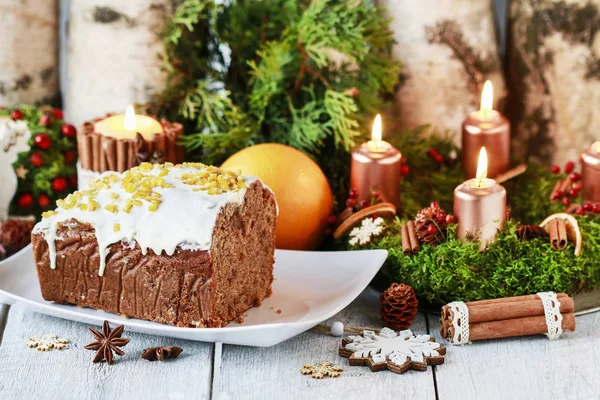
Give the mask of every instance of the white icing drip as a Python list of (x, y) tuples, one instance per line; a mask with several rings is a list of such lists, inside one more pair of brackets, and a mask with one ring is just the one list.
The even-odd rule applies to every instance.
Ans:
[(88, 188), (89, 184), (92, 180), (97, 179), (101, 174), (95, 171), (83, 168), (79, 162), (77, 164), (77, 173), (78, 189), (80, 190)]
[[(94, 226), (100, 256), (99, 275), (103, 275), (105, 267), (105, 260), (109, 246), (114, 243), (137, 241), (144, 256), (150, 248), (156, 254), (160, 254), (164, 251), (167, 255), (172, 255), (178, 246), (186, 243), (196, 245), (195, 249), (202, 250), (210, 249), (213, 231), (220, 208), (229, 203), (242, 203), (247, 189), (231, 191), (216, 195), (210, 195), (204, 191), (194, 191), (195, 186), (184, 184), (181, 180), (181, 174), (199, 172), (196, 168), (183, 166), (169, 168), (169, 173), (162, 177), (167, 184), (171, 184), (174, 188), (164, 188), (156, 187), (152, 189), (161, 194), (161, 203), (155, 213), (148, 210), (148, 204), (145, 200), (142, 206), (133, 207), (129, 213), (123, 212), (122, 208), (126, 199), (131, 199), (133, 195), (121, 187), (121, 181), (111, 184), (109, 188), (100, 190), (95, 199), (100, 208), (93, 212), (83, 211), (76, 207), (65, 209), (60, 207), (56, 209), (57, 214), (45, 218), (35, 226), (34, 233), (43, 233), (48, 244), (51, 268), (56, 269), (56, 250), (55, 246), (57, 225), (71, 219)], [(119, 211), (114, 214), (103, 208), (112, 204), (117, 205)], [(259, 179), (252, 177), (242, 177), (247, 186)], [(109, 197), (111, 192), (118, 194), (119, 198), (116, 202)], [(157, 165), (150, 173), (156, 176), (161, 171)], [(116, 233), (113, 229), (116, 224), (120, 224), (120, 228)], [(115, 172), (105, 172), (101, 177), (113, 174)], [(87, 196), (82, 199), (87, 202)]]

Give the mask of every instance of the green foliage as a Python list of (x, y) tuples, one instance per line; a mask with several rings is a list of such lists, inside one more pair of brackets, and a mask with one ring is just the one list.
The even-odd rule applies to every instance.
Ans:
[[(163, 36), (165, 52), (164, 64), (169, 76), (168, 89), (155, 100), (153, 112), (184, 123), (186, 130), (184, 142), (190, 158), (216, 165), (240, 149), (256, 143), (275, 142), (290, 145), (321, 161), (324, 170), (333, 170), (337, 165), (337, 160), (363, 139), (360, 135), (368, 133), (373, 115), (386, 109), (381, 94), (392, 93), (398, 81), (401, 65), (391, 58), (393, 39), (384, 11), (365, 0), (359, 0), (351, 7), (343, 0), (310, 1), (306, 0), (234, 0), (227, 4), (216, 4), (214, 0), (185, 0), (179, 7)], [(338, 185), (337, 178), (328, 174), (334, 186)], [(332, 153), (338, 155), (336, 160), (331, 158)]]
[[(33, 215), (39, 218), (42, 212), (54, 208), (55, 201), (62, 198), (76, 188), (67, 186), (66, 190), (60, 193), (55, 192), (52, 188), (52, 182), (55, 178), (62, 177), (68, 180), (75, 177), (77, 171), (75, 163), (67, 163), (64, 156), (66, 152), (73, 152), (76, 160), (77, 148), (75, 139), (67, 137), (61, 133), (61, 128), (64, 123), (62, 119), (52, 117), (50, 126), (44, 126), (39, 123), (40, 117), (45, 114), (52, 116), (52, 107), (37, 107), (29, 105), (22, 105), (18, 107), (24, 114), (23, 120), (27, 121), (31, 136), (28, 142), (31, 150), (19, 153), (13, 165), (15, 169), (22, 165), (28, 172), (25, 179), (18, 178), (17, 191), (8, 211), (12, 215)], [(35, 135), (46, 133), (51, 139), (51, 147), (44, 150), (35, 147), (34, 142)], [(28, 208), (19, 208), (15, 200), (22, 194), (32, 194), (34, 203)], [(38, 152), (43, 156), (44, 162), (42, 166), (36, 167), (30, 162), (30, 157), (34, 152)], [(38, 203), (38, 199), (43, 194), (47, 195), (50, 201), (47, 207), (41, 207)], [(10, 109), (0, 110), (0, 116), (6, 116), (10, 114)]]
[(423, 245), (421, 250), (416, 255), (408, 256), (402, 252), (400, 229), (404, 221), (398, 219), (390, 225), (386, 234), (371, 243), (368, 248), (388, 249), (389, 255), (382, 272), (392, 282), (403, 282), (413, 287), (419, 295), (435, 305), (457, 300), (465, 301), (521, 295), (551, 290), (573, 294), (600, 286), (600, 265), (597, 260), (600, 256), (600, 219), (596, 217), (578, 217), (584, 243), (582, 256), (574, 257), (572, 244), (565, 251), (553, 251), (547, 239), (534, 239), (530, 241), (522, 241), (517, 238), (515, 221), (509, 221), (494, 243), (485, 252), (480, 252), (478, 243), (464, 244), (456, 237), (454, 225), (450, 227), (447, 241), (438, 246)]

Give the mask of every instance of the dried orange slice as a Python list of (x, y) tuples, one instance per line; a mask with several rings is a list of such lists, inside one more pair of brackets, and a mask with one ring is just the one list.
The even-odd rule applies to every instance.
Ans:
[(544, 229), (548, 230), (548, 226), (550, 222), (557, 219), (564, 220), (566, 227), (567, 231), (567, 235), (570, 241), (575, 245), (575, 249), (574, 253), (577, 257), (581, 254), (582, 248), (582, 237), (578, 222), (573, 216), (566, 213), (558, 213), (550, 216), (545, 219), (540, 225)]
[(349, 216), (338, 226), (333, 235), (335, 239), (346, 235), (364, 219), (373, 215), (384, 216), (392, 216), (396, 214), (396, 207), (390, 203), (380, 203), (365, 208)]

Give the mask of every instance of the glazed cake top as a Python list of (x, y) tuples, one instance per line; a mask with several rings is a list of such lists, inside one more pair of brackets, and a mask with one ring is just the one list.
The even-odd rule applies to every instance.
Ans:
[(171, 256), (178, 246), (191, 246), (198, 250), (210, 250), (213, 231), (220, 208), (229, 203), (242, 203), (248, 186), (258, 178), (242, 176), (238, 173), (198, 163), (185, 163), (178, 165), (144, 163), (123, 173), (106, 172), (91, 182), (88, 189), (75, 192), (58, 201), (56, 210), (45, 212), (41, 221), (35, 226), (33, 233), (43, 233), (49, 247), (51, 268), (56, 268), (56, 254), (55, 243), (58, 225), (72, 219), (82, 223), (88, 223), (94, 228), (99, 247), (100, 261), (99, 275), (103, 275), (108, 246), (119, 241), (132, 244), (138, 243), (144, 255), (151, 248), (156, 255), (164, 251)]

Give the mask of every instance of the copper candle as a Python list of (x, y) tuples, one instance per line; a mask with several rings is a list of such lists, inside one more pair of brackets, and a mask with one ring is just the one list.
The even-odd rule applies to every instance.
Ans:
[(596, 142), (587, 150), (581, 155), (582, 171), (582, 197), (584, 201), (589, 201), (593, 203), (600, 202), (600, 141)]
[(372, 139), (368, 142), (361, 145), (352, 152), (351, 161), (351, 176), (350, 180), (351, 188), (357, 190), (359, 195), (358, 200), (363, 200), (370, 201), (373, 191), (378, 190), (382, 201), (391, 203), (399, 207), (400, 199), (401, 161), (402, 155), (397, 149), (390, 144), (382, 140), (382, 125), (380, 115), (377, 115), (374, 122), (372, 132)]
[(457, 234), (462, 241), (471, 241), (477, 239), (481, 242), (481, 250), (485, 248), (487, 244), (492, 243), (503, 226), (506, 219), (506, 190), (492, 179), (488, 179), (485, 167), (487, 163), (486, 150), (481, 148), (476, 178), (468, 180), (457, 187), (454, 192), (454, 214), (458, 221)]
[(471, 113), (462, 124), (462, 136), (463, 168), (467, 179), (475, 178), (477, 167), (477, 155), (482, 147), (486, 147), (489, 154), (488, 176), (494, 178), (504, 172), (509, 168), (510, 160), (510, 125), (508, 120), (497, 111), (493, 110), (493, 88), (491, 83), (488, 79), (484, 85), (482, 93), (480, 110)]

